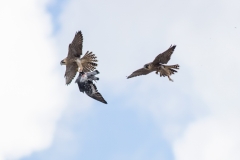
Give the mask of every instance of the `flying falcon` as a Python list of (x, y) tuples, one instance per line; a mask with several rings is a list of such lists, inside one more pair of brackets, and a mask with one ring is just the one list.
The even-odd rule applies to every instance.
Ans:
[(164, 65), (162, 64), (167, 64), (170, 59), (173, 52), (176, 47), (176, 45), (170, 46), (166, 51), (158, 55), (153, 61), (153, 62), (148, 63), (144, 65), (144, 67), (135, 71), (129, 76), (127, 77), (128, 79), (133, 77), (142, 75), (146, 75), (154, 71), (156, 71), (156, 73), (157, 75), (159, 71), (160, 73), (160, 77), (163, 76), (163, 77), (167, 76), (169, 80), (173, 82), (174, 81), (170, 78), (170, 74), (171, 75), (178, 71), (174, 70), (175, 69), (179, 69), (179, 65), (178, 64), (174, 65)]
[(99, 73), (97, 70), (93, 72), (86, 72), (88, 73), (83, 72), (79, 72), (79, 75), (75, 82), (76, 84), (77, 82), (80, 92), (81, 92), (85, 93), (84, 92), (90, 97), (103, 103), (107, 104), (107, 103), (100, 93), (98, 91), (96, 86), (93, 82), (93, 80), (99, 80), (99, 78), (94, 76)]
[(82, 54), (82, 49), (83, 37), (81, 31), (77, 31), (79, 32), (76, 32), (75, 36), (71, 44), (69, 44), (68, 51), (68, 56), (59, 63), (62, 65), (66, 65), (65, 77), (67, 85), (71, 83), (72, 80), (75, 76), (77, 72), (77, 71), (82, 72), (80, 71), (87, 72), (91, 71), (95, 69), (97, 65), (97, 58), (92, 52), (88, 52), (88, 50), (82, 58), (80, 58)]

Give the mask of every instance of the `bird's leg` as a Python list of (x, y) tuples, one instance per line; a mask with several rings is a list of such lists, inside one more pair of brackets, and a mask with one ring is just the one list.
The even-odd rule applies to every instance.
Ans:
[(157, 67), (156, 73), (157, 75), (160, 70), (160, 67)]
[(78, 72), (82, 72), (82, 71), (81, 67), (78, 67)]
[(83, 66), (82, 65), (81, 58), (80, 60), (79, 58), (74, 61), (77, 63), (78, 67), (78, 72), (82, 72), (83, 70)]
[(170, 77), (169, 75), (168, 78), (168, 79), (173, 82), (173, 81)]

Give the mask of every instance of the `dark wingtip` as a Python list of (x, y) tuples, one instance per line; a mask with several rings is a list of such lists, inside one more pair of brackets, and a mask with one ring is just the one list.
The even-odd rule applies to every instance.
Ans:
[(101, 73), (97, 70), (95, 70), (97, 74)]
[(96, 99), (97, 100), (100, 102), (101, 102), (105, 104), (109, 104), (104, 100), (106, 99), (100, 99), (102, 100)]
[(80, 33), (81, 35), (81, 30), (80, 30), (76, 32), (76, 34)]
[(109, 104), (105, 101), (102, 103), (107, 104)]

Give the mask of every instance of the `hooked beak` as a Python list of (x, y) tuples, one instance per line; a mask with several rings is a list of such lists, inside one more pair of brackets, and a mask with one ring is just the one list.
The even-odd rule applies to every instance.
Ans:
[(65, 63), (63, 59), (60, 63), (60, 65), (64, 65)]

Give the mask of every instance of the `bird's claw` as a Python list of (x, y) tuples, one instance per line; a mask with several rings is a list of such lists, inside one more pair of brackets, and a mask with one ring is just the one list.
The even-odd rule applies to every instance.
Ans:
[(169, 81), (173, 82), (173, 80), (168, 76)]
[(82, 72), (82, 69), (80, 68), (78, 68), (78, 72)]

